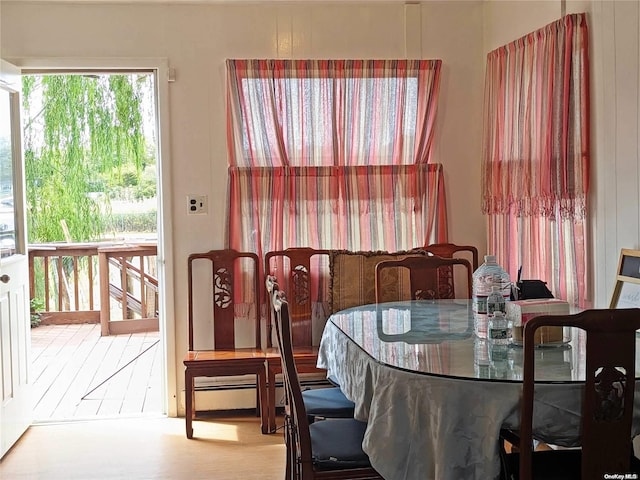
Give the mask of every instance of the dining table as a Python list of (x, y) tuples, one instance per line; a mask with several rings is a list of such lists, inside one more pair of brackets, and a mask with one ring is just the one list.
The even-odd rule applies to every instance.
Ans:
[[(320, 344), (317, 365), (338, 382), (345, 395), (355, 403), (354, 418), (368, 423), (362, 446), (373, 466), (387, 480), (435, 479), (440, 480), (488, 480), (500, 478), (499, 432), (501, 428), (518, 428), (519, 422), (523, 359), (522, 347), (513, 344), (496, 345), (474, 335), (472, 300), (421, 300), (383, 303), (353, 307), (332, 314), (326, 322)], [(534, 417), (534, 435), (537, 440), (563, 448), (579, 445), (581, 393), (585, 378), (585, 332), (579, 329), (569, 329), (558, 344), (536, 348), (536, 379)], [(636, 382), (634, 412), (640, 412), (640, 382)], [(633, 422), (633, 435), (640, 433), (640, 413), (636, 413)], [(640, 376), (640, 348), (636, 348), (636, 377)]]

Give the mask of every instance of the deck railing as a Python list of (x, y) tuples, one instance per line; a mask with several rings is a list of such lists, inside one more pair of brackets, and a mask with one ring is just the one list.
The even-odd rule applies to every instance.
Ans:
[(29, 245), (30, 298), (42, 300), (44, 311), (40, 312), (42, 323), (101, 323), (102, 335), (158, 330), (158, 283), (156, 271), (157, 247), (156, 243), (118, 244), (91, 243), (52, 243)]

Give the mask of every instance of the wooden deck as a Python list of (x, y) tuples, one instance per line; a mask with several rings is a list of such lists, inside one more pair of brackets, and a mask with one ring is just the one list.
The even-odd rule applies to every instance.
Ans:
[(158, 332), (101, 336), (101, 324), (74, 324), (70, 325), (44, 325), (31, 329), (32, 343), (32, 381), (34, 388), (34, 422), (156, 415), (162, 415), (161, 386), (161, 349)]

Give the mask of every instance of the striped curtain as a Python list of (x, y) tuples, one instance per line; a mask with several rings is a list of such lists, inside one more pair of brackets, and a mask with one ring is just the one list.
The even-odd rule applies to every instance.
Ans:
[(280, 167), (262, 168), (233, 167), (229, 168), (230, 182), (230, 238), (239, 240), (238, 249), (255, 247), (263, 253), (293, 246), (308, 246), (316, 248), (360, 250), (404, 250), (423, 245), (425, 238), (436, 238), (436, 231), (442, 231), (434, 214), (438, 208), (438, 193), (444, 192), (443, 178), (441, 165), (434, 164), (350, 167)]
[(229, 167), (229, 247), (254, 252), (262, 257), (267, 251), (299, 246), (330, 249), (403, 250), (446, 239), (446, 215), (442, 166), (430, 163), (440, 70), (440, 60), (228, 60), (227, 132)]
[(581, 307), (589, 306), (586, 270), (587, 237), (586, 231), (590, 152), (589, 143), (589, 71), (588, 32), (585, 14), (571, 14), (488, 54), (485, 84), (485, 126), (482, 162), (482, 207), (489, 224), (488, 247), (514, 278), (521, 265), (523, 278), (543, 279), (556, 296)]

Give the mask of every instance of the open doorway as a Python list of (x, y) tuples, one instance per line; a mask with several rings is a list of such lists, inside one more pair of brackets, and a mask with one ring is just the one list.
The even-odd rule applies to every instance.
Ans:
[(165, 347), (161, 320), (163, 286), (157, 260), (162, 254), (160, 203), (157, 73), (153, 70), (98, 70), (23, 71), (23, 127), (30, 267), (30, 290), (32, 313), (32, 382), (34, 389), (34, 422), (40, 422), (125, 416), (165, 414)]

